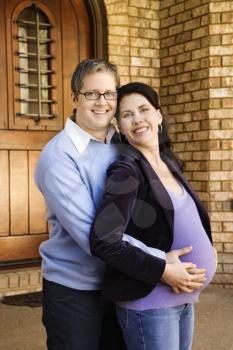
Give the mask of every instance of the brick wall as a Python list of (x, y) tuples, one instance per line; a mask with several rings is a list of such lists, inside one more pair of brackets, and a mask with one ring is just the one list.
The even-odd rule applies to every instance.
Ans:
[(130, 39), (129, 32), (129, 24), (128, 5), (128, 1), (110, 0), (105, 0), (106, 10), (107, 14), (108, 28), (108, 44), (109, 60), (115, 62), (118, 66), (121, 77), (121, 83), (123, 84), (129, 82), (130, 70), (130, 48), (128, 43)]
[(27, 268), (22, 269), (0, 272), (0, 298), (5, 295), (24, 294), (24, 293), (40, 291), (41, 289), (42, 278), (40, 268)]
[(160, 33), (161, 41), (161, 102), (169, 116), (168, 120), (171, 137), (174, 145), (174, 149), (185, 162), (186, 175), (194, 187), (199, 193), (200, 198), (207, 204), (209, 200), (208, 187), (208, 155), (209, 132), (208, 109), (209, 92), (208, 85), (208, 24), (209, 20), (208, 11), (208, 5), (199, 0), (194, 0), (182, 1), (171, 0), (167, 1), (161, 1), (160, 11), (161, 29)]
[(159, 54), (160, 45), (159, 38), (159, 7), (160, 1), (156, 0), (130, 0), (126, 1), (110, 0), (105, 0), (108, 23), (108, 38), (109, 60), (113, 61), (118, 65), (122, 84), (132, 81), (141, 81), (149, 84), (158, 89), (160, 83), (159, 74), (160, 63)]
[(175, 150), (184, 161), (186, 175), (209, 210), (215, 246), (219, 252), (219, 260), (218, 273), (213, 282), (229, 286), (233, 286), (233, 221), (232, 204), (233, 196), (232, 192), (233, 186), (233, 86), (233, 1), (187, 0), (169, 0), (161, 1), (160, 12), (161, 28), (160, 32), (161, 44), (161, 101), (168, 115), (168, 123)]
[(209, 31), (210, 35), (209, 62), (210, 66), (209, 71), (209, 120), (210, 126), (209, 139), (210, 137), (209, 146), (210, 153), (209, 164), (209, 199), (210, 213), (215, 244), (219, 252), (219, 274), (215, 277), (215, 282), (223, 284), (233, 284), (233, 1), (210, 1), (210, 22)]

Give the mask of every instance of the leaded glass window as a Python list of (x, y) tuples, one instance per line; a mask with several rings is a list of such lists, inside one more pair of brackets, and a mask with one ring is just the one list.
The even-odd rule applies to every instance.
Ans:
[(20, 80), (15, 83), (19, 88), (19, 96), (16, 96), (16, 100), (20, 105), (17, 113), (17, 117), (34, 119), (36, 124), (42, 119), (49, 119), (57, 117), (53, 112), (53, 105), (57, 102), (52, 99), (52, 89), (56, 88), (52, 84), (52, 75), (56, 73), (52, 69), (52, 61), (54, 58), (51, 52), (51, 45), (52, 41), (51, 36), (51, 30), (52, 26), (49, 21), (48, 17), (39, 9), (34, 4), (33, 6), (25, 8), (20, 14), (17, 20), (18, 34), (15, 39), (18, 41), (18, 50), (14, 54), (18, 56), (18, 66), (14, 68), (19, 72), (18, 76)]

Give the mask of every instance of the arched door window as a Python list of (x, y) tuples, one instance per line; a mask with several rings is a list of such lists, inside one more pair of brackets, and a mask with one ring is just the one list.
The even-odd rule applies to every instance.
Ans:
[(15, 38), (18, 42), (18, 50), (14, 54), (18, 56), (18, 60), (15, 60), (16, 64), (15, 69), (19, 74), (17, 76), (16, 86), (20, 88), (17, 91), (16, 102), (20, 104), (17, 110), (16, 116), (21, 118), (32, 119), (37, 123), (42, 119), (51, 118), (55, 118), (53, 106), (56, 102), (53, 98), (52, 90), (55, 88), (52, 83), (52, 75), (56, 73), (52, 70), (52, 61), (54, 57), (51, 52), (51, 45), (53, 41), (51, 37), (51, 30), (52, 26), (47, 16), (34, 4), (30, 7), (25, 8), (20, 14), (16, 22), (18, 29), (18, 33)]

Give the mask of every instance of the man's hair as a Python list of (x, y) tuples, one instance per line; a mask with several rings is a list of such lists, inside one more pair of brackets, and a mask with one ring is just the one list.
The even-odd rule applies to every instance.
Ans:
[(117, 66), (113, 63), (111, 63), (101, 59), (88, 59), (79, 63), (76, 68), (73, 74), (71, 81), (71, 89), (75, 96), (76, 97), (77, 97), (82, 88), (84, 79), (87, 75), (99, 72), (107, 72), (112, 73), (115, 79), (116, 87), (116, 89), (118, 89), (120, 85), (120, 81)]

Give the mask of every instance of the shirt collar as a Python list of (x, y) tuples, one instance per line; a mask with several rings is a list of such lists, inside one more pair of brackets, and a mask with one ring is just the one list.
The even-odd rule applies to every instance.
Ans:
[[(80, 154), (84, 152), (92, 139), (93, 140), (100, 142), (100, 141), (84, 130), (76, 123), (69, 118), (68, 118), (65, 125), (65, 130), (67, 134)], [(106, 143), (110, 143), (112, 138), (116, 131), (115, 127), (111, 124), (110, 124), (108, 132), (106, 138)]]

